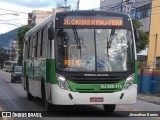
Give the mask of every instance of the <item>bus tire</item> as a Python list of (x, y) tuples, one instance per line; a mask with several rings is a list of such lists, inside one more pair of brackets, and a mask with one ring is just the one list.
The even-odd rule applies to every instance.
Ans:
[(13, 78), (11, 76), (11, 83), (13, 83)]
[(46, 97), (45, 84), (43, 78), (41, 81), (41, 90), (42, 98), (42, 102), (44, 106), (46, 111), (51, 111), (52, 109), (52, 104), (47, 101)]
[(27, 99), (28, 101), (32, 101), (33, 99), (33, 97), (29, 91), (29, 84), (27, 76), (26, 78), (26, 87)]
[(11, 77), (11, 82), (14, 83), (15, 83), (15, 79)]
[(114, 111), (116, 107), (116, 105), (114, 104), (105, 104), (104, 106), (103, 104), (104, 111), (109, 112), (114, 112)]

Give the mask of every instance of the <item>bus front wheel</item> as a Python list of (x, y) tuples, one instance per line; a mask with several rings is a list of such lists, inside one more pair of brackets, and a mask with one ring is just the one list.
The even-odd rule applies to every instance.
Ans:
[(104, 111), (109, 112), (114, 112), (114, 111), (116, 107), (116, 105), (114, 104), (105, 104), (107, 105), (103, 105)]
[(52, 104), (47, 101), (46, 96), (46, 94), (45, 87), (43, 79), (41, 83), (41, 88), (42, 98), (42, 102), (44, 105), (46, 111), (51, 111), (52, 109)]

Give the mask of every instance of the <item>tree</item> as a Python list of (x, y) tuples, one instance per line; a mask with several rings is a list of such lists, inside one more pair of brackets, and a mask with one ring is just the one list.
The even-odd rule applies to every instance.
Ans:
[[(142, 50), (144, 50), (147, 46), (149, 42), (149, 35), (142, 30), (139, 30), (140, 39), (137, 43), (136, 41), (136, 48), (138, 53)], [(138, 29), (143, 26), (142, 23), (137, 20), (133, 19), (132, 21), (136, 28), (138, 28)]]
[(19, 53), (18, 64), (21, 65), (22, 65), (23, 51), (24, 37), (26, 32), (27, 32), (32, 28), (28, 25), (26, 25), (21, 27), (20, 27), (17, 32), (17, 35), (19, 43), (18, 42), (19, 46), (19, 50), (20, 48)]
[(0, 67), (3, 66), (4, 61), (8, 60), (9, 58), (9, 54), (6, 52), (8, 51), (3, 48), (0, 48)]

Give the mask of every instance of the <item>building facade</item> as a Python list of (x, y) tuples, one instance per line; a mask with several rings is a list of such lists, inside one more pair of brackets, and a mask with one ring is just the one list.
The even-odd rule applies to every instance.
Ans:
[(151, 10), (151, 2), (153, 1), (149, 0), (135, 0), (135, 2), (133, 6), (133, 8), (131, 12), (131, 17), (132, 19), (136, 19), (142, 23), (143, 25), (140, 29), (144, 31), (145, 32), (149, 33), (150, 25)]
[(55, 12), (59, 12), (64, 11), (64, 8), (61, 8), (55, 9), (53, 7), (52, 11), (48, 11), (38, 10), (34, 10), (30, 13), (28, 13), (28, 25), (33, 26), (34, 26), (40, 23), (49, 16), (53, 13)]
[(139, 29), (141, 29), (145, 32), (149, 32), (150, 23), (151, 9), (151, 0), (100, 0), (100, 8), (101, 10), (110, 11), (125, 13), (130, 14), (130, 15), (132, 19), (136, 19), (140, 21), (144, 25)]
[(38, 10), (34, 10), (30, 13), (28, 13), (28, 25), (35, 26), (35, 25), (40, 23), (46, 18), (54, 12), (52, 11), (48, 11)]
[(147, 62), (149, 67), (151, 68), (155, 68), (160, 67), (160, 46), (159, 48), (160, 42), (160, 29), (159, 25), (160, 19), (160, 15), (159, 11), (160, 5), (159, 7), (160, 1), (158, 0), (153, 0), (152, 3), (152, 12), (151, 16), (150, 29), (149, 39), (148, 54), (148, 60)]

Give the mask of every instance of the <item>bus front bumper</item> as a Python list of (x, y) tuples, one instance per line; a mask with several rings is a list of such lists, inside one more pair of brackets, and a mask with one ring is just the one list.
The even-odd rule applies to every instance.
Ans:
[(11, 72), (11, 69), (7, 68), (3, 68), (2, 70), (7, 72)]
[[(137, 85), (134, 84), (129, 88), (127, 90), (117, 91), (119, 92), (107, 93), (82, 93), (70, 91), (61, 89), (58, 85), (52, 85), (51, 90), (52, 88), (52, 92), (51, 96), (52, 98), (52, 102), (53, 104), (62, 105), (85, 105), (104, 104), (131, 104), (136, 103), (137, 97)], [(103, 101), (99, 102), (91, 102), (91, 98), (103, 98)]]

